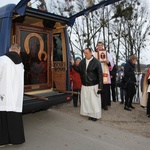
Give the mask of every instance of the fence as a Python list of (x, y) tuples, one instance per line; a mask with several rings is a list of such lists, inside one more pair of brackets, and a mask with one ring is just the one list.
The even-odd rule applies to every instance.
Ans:
[[(140, 103), (140, 99), (142, 94), (141, 90), (142, 88), (141, 87), (143, 80), (142, 81), (143, 75), (143, 74), (141, 71), (140, 73), (136, 73), (137, 86), (136, 87), (136, 93), (133, 99), (133, 103)], [(116, 89), (116, 99), (119, 101), (121, 101), (120, 94), (120, 89), (118, 86)]]

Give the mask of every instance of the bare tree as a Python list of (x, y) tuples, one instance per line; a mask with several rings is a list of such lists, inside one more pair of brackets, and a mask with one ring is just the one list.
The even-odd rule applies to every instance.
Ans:
[(118, 4), (117, 6), (116, 4), (116, 12), (113, 17), (114, 18), (118, 20), (118, 24), (122, 23), (120, 30), (116, 31), (115, 29), (114, 34), (115, 32), (121, 45), (124, 46), (124, 50), (125, 58), (127, 59), (129, 55), (136, 54), (138, 57), (138, 71), (140, 71), (140, 60), (142, 49), (144, 49), (146, 45), (146, 39), (149, 33), (150, 29), (150, 20), (148, 20), (148, 14), (146, 8), (140, 4), (141, 3), (137, 0), (129, 1), (130, 0), (125, 0)]
[[(96, 11), (95, 11), (80, 17), (76, 19), (75, 23), (73, 27), (70, 28), (73, 28), (68, 30), (71, 31), (70, 35), (73, 35), (71, 39), (71, 44), (76, 45), (75, 47), (76, 51), (80, 51), (82, 56), (84, 56), (83, 55), (82, 51), (84, 47), (91, 47), (93, 50), (94, 52), (97, 42), (100, 40), (98, 39), (103, 39), (104, 42), (104, 32), (106, 25), (106, 21), (104, 19), (100, 19), (102, 18), (103, 11), (104, 10), (100, 9)], [(86, 7), (90, 7), (88, 2), (88, 6)], [(93, 3), (89, 3), (92, 5), (93, 5)], [(79, 0), (77, 1), (81, 1), (83, 0)], [(108, 24), (108, 19), (107, 22)], [(103, 35), (102, 33), (103, 30)]]
[[(97, 10), (75, 19), (75, 22), (73, 26), (68, 28), (68, 30), (70, 37), (70, 42), (72, 55), (79, 54), (83, 57), (82, 51), (84, 47), (91, 47), (94, 51), (96, 44), (99, 40), (103, 40), (106, 49), (111, 52), (112, 50), (115, 54), (116, 58), (116, 63), (118, 66), (119, 61), (122, 60), (126, 61), (131, 54), (136, 54), (138, 57), (138, 71), (140, 71), (140, 62), (141, 52), (145, 49), (147, 38), (149, 35), (150, 27), (150, 23), (147, 12), (146, 8), (140, 4), (139, 0), (123, 0), (113, 5), (111, 5)], [(53, 1), (53, 5), (51, 4), (51, 10), (58, 10), (57, 14), (63, 15), (70, 16), (78, 12), (83, 10), (85, 8), (90, 7), (97, 3), (101, 2), (101, 0), (60, 0)]]

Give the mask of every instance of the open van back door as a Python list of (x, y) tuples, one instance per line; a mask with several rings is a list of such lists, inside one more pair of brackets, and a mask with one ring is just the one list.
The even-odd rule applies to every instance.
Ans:
[(24, 15), (26, 8), (27, 5), (30, 0), (21, 0), (15, 7), (13, 12), (16, 14), (20, 15), (20, 16)]
[(101, 8), (114, 3), (117, 2), (122, 1), (120, 0), (103, 0), (97, 4), (87, 8), (88, 9), (85, 9), (72, 16), (68, 19), (70, 19), (70, 22), (68, 24), (69, 26), (73, 26), (74, 23), (76, 18), (81, 16), (84, 15), (85, 15), (100, 8)]

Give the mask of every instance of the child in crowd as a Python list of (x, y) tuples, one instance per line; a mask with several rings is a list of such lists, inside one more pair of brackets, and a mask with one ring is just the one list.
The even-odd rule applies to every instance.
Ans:
[[(77, 93), (74, 93), (73, 96), (73, 103), (74, 107), (77, 107), (78, 105), (78, 99), (80, 99), (80, 94), (79, 96), (81, 88), (81, 83), (80, 74), (77, 72), (72, 68), (71, 67), (70, 74), (70, 75), (73, 87), (73, 91)], [(80, 57), (76, 57), (75, 60), (75, 65), (78, 66), (81, 60), (81, 58)]]

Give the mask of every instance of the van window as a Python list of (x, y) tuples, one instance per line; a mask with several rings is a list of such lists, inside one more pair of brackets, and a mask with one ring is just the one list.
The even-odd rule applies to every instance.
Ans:
[(53, 39), (53, 47), (54, 45), (53, 50), (54, 50), (53, 59), (55, 61), (62, 61), (63, 60), (62, 55), (62, 44), (61, 33), (57, 33), (59, 34), (54, 34)]

